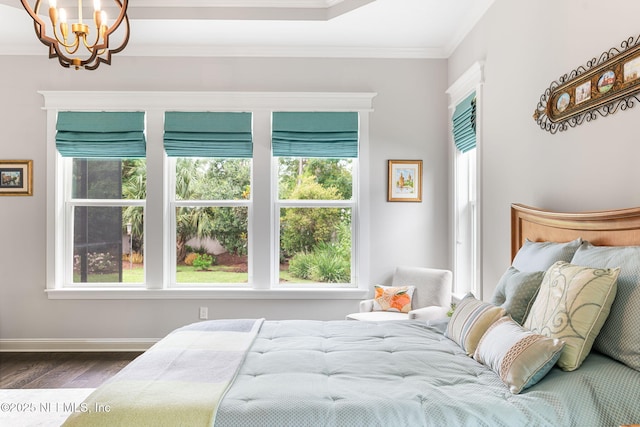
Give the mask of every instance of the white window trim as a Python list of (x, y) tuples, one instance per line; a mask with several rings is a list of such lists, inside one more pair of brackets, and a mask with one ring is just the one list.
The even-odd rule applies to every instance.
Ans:
[(453, 141), (452, 124), (452, 119), (456, 106), (474, 91), (476, 92), (476, 161), (476, 190), (475, 223), (477, 227), (474, 243), (474, 275), (471, 290), (477, 298), (482, 299), (482, 229), (481, 225), (482, 213), (481, 181), (482, 149), (482, 111), (484, 76), (484, 63), (476, 62), (445, 91), (449, 96), (449, 137), (450, 177), (449, 181), (451, 198), (450, 207), (454, 215), (451, 224), (450, 234), (452, 243), (451, 250), (451, 257), (453, 261), (454, 277), (454, 293), (459, 294), (461, 286), (456, 280), (457, 260), (456, 252), (457, 248), (458, 212), (455, 182), (458, 152)]
[[(362, 299), (368, 294), (369, 268), (369, 141), (369, 116), (376, 93), (368, 92), (329, 93), (323, 92), (202, 92), (38, 91), (44, 98), (44, 108), (47, 112), (47, 260), (46, 291), (49, 299), (305, 299)], [(165, 111), (253, 111), (254, 127), (270, 128), (271, 111), (357, 111), (360, 117), (359, 182), (357, 213), (358, 221), (354, 236), (360, 249), (355, 260), (357, 288), (269, 289), (274, 254), (270, 247), (272, 236), (265, 239), (263, 235), (250, 249), (250, 255), (271, 252), (271, 257), (253, 257), (254, 288), (225, 287), (201, 289), (169, 287), (171, 259), (165, 240), (170, 238), (171, 227), (167, 188), (169, 177), (168, 159), (163, 150), (161, 130)], [(163, 229), (161, 235), (145, 234), (145, 253), (146, 287), (108, 288), (63, 288), (64, 236), (64, 222), (55, 220), (63, 214), (64, 202), (61, 189), (64, 182), (60, 168), (60, 156), (55, 147), (56, 122), (57, 112), (66, 110), (81, 111), (145, 111), (147, 123), (147, 173), (162, 175), (148, 180), (146, 210), (163, 213), (145, 218), (147, 229)], [(254, 180), (253, 203), (271, 203), (270, 180)], [(273, 220), (268, 218), (253, 218), (251, 234), (266, 228), (271, 235)], [(257, 177), (269, 172), (271, 156), (261, 156), (267, 164), (254, 161), (253, 172)], [(270, 150), (270, 140), (254, 140), (254, 150)]]

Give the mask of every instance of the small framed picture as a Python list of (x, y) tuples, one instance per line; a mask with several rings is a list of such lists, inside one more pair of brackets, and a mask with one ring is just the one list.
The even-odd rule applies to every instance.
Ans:
[(609, 70), (602, 74), (599, 79), (597, 85), (598, 91), (603, 94), (608, 92), (614, 86), (615, 82), (616, 76), (614, 71)]
[(630, 82), (636, 80), (640, 78), (640, 56), (639, 56), (629, 61), (624, 64), (624, 83)]
[(559, 112), (563, 112), (569, 106), (570, 102), (570, 97), (569, 93), (565, 92), (559, 96), (557, 100), (556, 107)]
[(591, 97), (591, 81), (586, 81), (586, 82), (576, 87), (575, 92), (575, 100), (576, 104), (589, 100)]
[(0, 160), (0, 196), (31, 196), (33, 191), (32, 174), (32, 160)]
[(422, 160), (388, 160), (388, 202), (422, 202)]

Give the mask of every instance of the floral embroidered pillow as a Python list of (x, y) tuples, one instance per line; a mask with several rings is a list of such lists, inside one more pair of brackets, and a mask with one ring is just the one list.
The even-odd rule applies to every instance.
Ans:
[(407, 313), (412, 310), (412, 299), (415, 288), (414, 286), (398, 286), (392, 287), (377, 285), (374, 286), (375, 291), (373, 311), (389, 311)]
[(546, 273), (537, 296), (523, 326), (535, 333), (565, 341), (565, 346), (558, 361), (558, 366), (565, 371), (572, 371), (578, 368), (589, 354), (595, 339), (607, 318), (617, 290), (617, 278), (621, 268), (592, 268), (579, 266), (560, 261), (552, 265)]

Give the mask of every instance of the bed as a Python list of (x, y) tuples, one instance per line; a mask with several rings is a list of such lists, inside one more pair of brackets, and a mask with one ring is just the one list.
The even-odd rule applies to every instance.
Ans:
[[(544, 426), (616, 426), (640, 423), (640, 267), (640, 208), (610, 211), (565, 214), (512, 204), (512, 262), (499, 283), (491, 302), (479, 301), (469, 294), (459, 302), (451, 318), (427, 321), (407, 320), (381, 322), (239, 319), (212, 320), (187, 325), (172, 332), (94, 392), (66, 422), (64, 426), (281, 426)], [(567, 316), (547, 315), (560, 285)], [(585, 332), (576, 333), (585, 315), (595, 318)], [(577, 292), (568, 284), (581, 283)]]

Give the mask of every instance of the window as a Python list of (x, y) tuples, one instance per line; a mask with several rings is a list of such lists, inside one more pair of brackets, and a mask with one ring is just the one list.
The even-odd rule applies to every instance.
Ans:
[(481, 273), (480, 246), (480, 226), (479, 162), (480, 130), (479, 109), (482, 85), (482, 65), (476, 64), (447, 91), (450, 97), (452, 147), (453, 193), (453, 231), (454, 293), (463, 294), (470, 291), (482, 299), (482, 291), (480, 283)]
[[(48, 188), (52, 197), (48, 199), (48, 293), (50, 298), (271, 298), (270, 293), (280, 298), (363, 298), (367, 290), (367, 198), (359, 194), (359, 176), (368, 151), (366, 144), (368, 115), (373, 94), (320, 95), (316, 94), (196, 93), (103, 93), (100, 98), (108, 112), (93, 113), (90, 98), (80, 93), (45, 92), (50, 138), (57, 142), (49, 151)], [(298, 124), (313, 116), (312, 122), (331, 125), (318, 146), (280, 133), (277, 128), (283, 117)], [(86, 138), (101, 129), (125, 135), (119, 146), (110, 134), (99, 145)], [(68, 151), (65, 124), (70, 122), (77, 124), (77, 140)], [(290, 268), (303, 268), (305, 254), (316, 258), (306, 277)], [(309, 113), (304, 111), (311, 102), (330, 111)], [(112, 129), (111, 124), (135, 122), (134, 129)], [(96, 125), (96, 116), (107, 117), (106, 124)], [(104, 154), (95, 154), (97, 144), (104, 148)]]
[[(251, 114), (238, 112), (166, 112), (165, 117), (164, 147), (167, 155), (171, 157), (172, 186), (171, 203), (173, 230), (175, 237), (174, 255), (175, 263), (172, 284), (229, 284), (248, 283), (248, 246), (249, 242), (248, 221), (251, 204), (251, 171), (252, 145)], [(223, 257), (228, 261), (223, 263), (217, 260)]]
[(280, 225), (279, 230), (279, 282), (284, 285), (289, 283), (316, 284), (352, 284), (353, 220), (354, 202), (352, 198), (354, 159), (329, 159), (294, 157), (278, 157), (277, 161), (278, 171), (278, 208)]
[(144, 229), (144, 210), (146, 194), (145, 164), (144, 155), (143, 113), (76, 113), (62, 112), (58, 117), (56, 144), (58, 150), (63, 157), (63, 169), (66, 182), (64, 200), (66, 248), (64, 275), (67, 283), (77, 286), (85, 286), (144, 283), (143, 243)]
[(477, 210), (476, 171), (476, 157), (477, 151), (475, 148), (465, 152), (456, 151), (455, 166), (455, 211), (456, 215), (455, 222), (455, 257), (454, 262), (457, 279), (455, 289), (457, 293), (463, 294), (470, 291), (477, 295), (476, 270), (478, 268), (477, 251), (478, 226), (477, 221), (478, 214)]
[(354, 194), (354, 172), (357, 168), (358, 142), (358, 114), (350, 112), (275, 112), (273, 116), (272, 149), (277, 170), (277, 211), (279, 218), (279, 269), (278, 282), (284, 285), (289, 283), (343, 286), (355, 285), (352, 275), (355, 246), (353, 236), (357, 194)]

